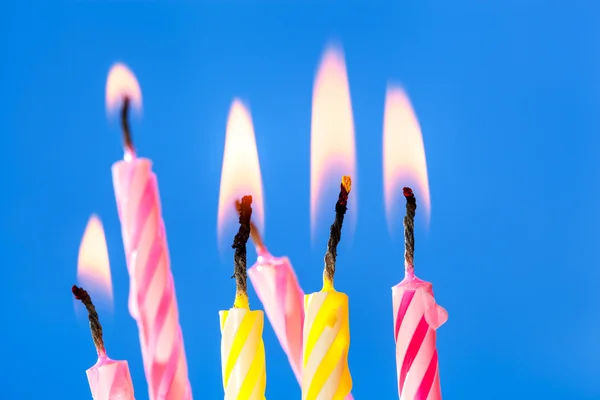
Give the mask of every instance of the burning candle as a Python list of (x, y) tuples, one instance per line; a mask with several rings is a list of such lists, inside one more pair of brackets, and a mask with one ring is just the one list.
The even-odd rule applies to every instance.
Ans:
[(116, 64), (110, 70), (106, 84), (107, 108), (112, 110), (122, 99), (121, 118), (125, 147), (125, 159), (114, 164), (112, 168), (113, 181), (130, 279), (129, 310), (138, 325), (144, 366), (151, 400), (192, 400), (192, 393), (188, 378), (188, 372), (182, 332), (180, 327), (175, 289), (170, 264), (156, 175), (152, 171), (152, 161), (145, 158), (138, 158), (135, 153), (128, 122), (128, 110), (131, 103), (141, 108), (141, 92), (135, 76), (123, 64)]
[(90, 387), (91, 392), (94, 400), (135, 400), (133, 387), (127, 361), (119, 361), (110, 359), (107, 355), (103, 339), (102, 327), (97, 312), (89, 294), (82, 288), (73, 285), (72, 290), (73, 295), (84, 304), (88, 312), (91, 332), (94, 344), (98, 355), (98, 359), (95, 365), (88, 369), (86, 373)]
[(323, 275), (323, 289), (319, 292), (313, 293), (305, 296), (305, 318), (303, 332), (303, 359), (302, 396), (303, 400), (329, 399), (335, 400), (343, 399), (350, 393), (352, 386), (352, 380), (348, 365), (348, 354), (350, 342), (348, 295), (334, 290), (334, 275), (336, 266), (337, 246), (341, 238), (341, 231), (351, 186), (350, 177), (343, 176), (339, 197), (336, 203), (336, 217), (330, 229), (330, 236), (325, 257), (325, 267)]
[(245, 399), (250, 400), (264, 400), (266, 387), (266, 368), (264, 344), (262, 337), (264, 321), (263, 311), (258, 310), (250, 311), (247, 291), (246, 246), (250, 233), (250, 220), (252, 212), (251, 204), (252, 196), (244, 196), (241, 201), (239, 222), (240, 226), (232, 246), (235, 250), (234, 257), (234, 275), (236, 282), (236, 294), (233, 308), (219, 312), (222, 338), (221, 343), (221, 358), (223, 385), (225, 393), (224, 400), (231, 400)]
[(448, 316), (446, 311), (435, 302), (431, 283), (423, 281), (414, 275), (414, 219), (416, 207), (416, 200), (410, 188), (404, 187), (404, 193), (406, 200), (406, 214), (404, 218), (405, 240), (405, 279), (392, 289), (398, 389), (400, 400), (441, 400), (441, 392), (436, 344), (436, 329), (446, 322)]
[[(304, 293), (298, 282), (295, 272), (288, 257), (275, 257), (270, 254), (263, 242), (257, 227), (251, 221), (251, 236), (256, 248), (258, 258), (256, 262), (248, 271), (251, 282), (259, 298), (265, 309), (266, 314), (287, 357), (298, 382), (301, 383), (302, 375), (302, 332), (304, 320), (304, 312), (303, 305)], [(237, 201), (236, 208), (240, 209), (241, 204)]]
[(233, 202), (239, 216), (241, 204), (239, 200), (245, 193), (251, 193), (253, 197), (253, 210), (250, 233), (258, 254), (257, 262), (248, 270), (248, 275), (282, 346), (288, 357), (292, 368), (299, 382), (301, 378), (302, 362), (302, 326), (304, 317), (303, 306), (304, 293), (298, 284), (297, 278), (287, 257), (273, 257), (267, 249), (259, 232), (264, 223), (263, 196), (261, 172), (251, 115), (247, 107), (236, 98), (232, 103), (227, 123), (226, 135), (220, 187), (217, 230), (220, 244), (226, 226), (230, 225), (229, 220), (233, 215), (231, 206)]
[[(73, 286), (72, 291), (76, 299), (80, 300), (87, 309), (93, 341), (98, 355), (98, 359), (95, 365), (86, 371), (93, 399), (98, 400), (134, 400), (134, 393), (127, 361), (118, 361), (112, 360), (107, 356), (103, 339), (102, 328), (96, 309), (88, 292), (80, 287)], [(105, 303), (108, 307), (112, 307), (112, 286), (108, 253), (104, 232), (100, 219), (93, 214), (87, 224), (79, 249), (77, 272), (77, 281), (83, 282), (103, 298), (107, 300)]]
[[(406, 215), (404, 219), (405, 257), (405, 279), (392, 288), (394, 327), (394, 335), (396, 346), (397, 379), (398, 393), (401, 400), (441, 400), (441, 393), (436, 345), (436, 329), (448, 320), (447, 312), (435, 302), (431, 283), (418, 279), (414, 273), (414, 221), (417, 205), (412, 189), (404, 186), (403, 193), (406, 199)], [(430, 204), (426, 162), (423, 141), (419, 125), (406, 94), (400, 87), (389, 87), (386, 97), (383, 147), (384, 157), (384, 190), (387, 219), (391, 229), (396, 212), (394, 199), (400, 182), (414, 180), (424, 198), (425, 218), (429, 222)]]

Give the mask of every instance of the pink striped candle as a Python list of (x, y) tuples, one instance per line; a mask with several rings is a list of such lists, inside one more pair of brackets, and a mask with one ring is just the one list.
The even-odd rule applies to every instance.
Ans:
[(86, 373), (93, 400), (135, 400), (133, 387), (127, 361), (118, 361), (110, 359), (107, 355), (103, 339), (103, 333), (98, 314), (92, 301), (87, 291), (73, 284), (72, 292), (76, 299), (81, 301), (88, 311), (88, 315), (92, 336), (98, 357), (96, 364), (85, 371)]
[(407, 215), (404, 219), (405, 233), (405, 279), (392, 288), (393, 307), (398, 389), (399, 399), (404, 400), (441, 400), (441, 391), (438, 361), (438, 353), (436, 347), (436, 329), (448, 320), (448, 315), (445, 309), (436, 304), (434, 297), (431, 283), (423, 281), (415, 276), (413, 264), (414, 254), (414, 216), (416, 208), (416, 201), (410, 188), (404, 188), (404, 193), (407, 199)]
[(423, 281), (416, 277), (409, 265), (404, 280), (392, 289), (396, 351), (397, 376), (398, 380), (398, 392), (401, 400), (441, 400), (441, 391), (436, 344), (436, 329), (448, 320), (447, 312), (435, 302), (431, 283)]
[[(192, 396), (182, 333), (180, 327), (175, 289), (172, 275), (156, 177), (152, 170), (152, 160), (137, 157), (131, 139), (127, 118), (130, 96), (134, 93), (132, 100), (141, 103), (141, 92), (133, 74), (124, 66), (119, 64), (112, 68), (107, 81), (107, 102), (109, 106), (124, 97), (121, 119), (125, 141), (125, 159), (114, 164), (112, 168), (113, 181), (130, 279), (129, 310), (138, 325), (144, 366), (151, 400), (191, 400)], [(114, 88), (120, 84), (122, 90)]]
[(264, 308), (268, 318), (284, 351), (288, 358), (291, 367), (299, 383), (301, 383), (302, 365), (302, 353), (304, 313), (303, 305), (304, 293), (299, 284), (292, 265), (287, 257), (273, 257), (265, 247), (257, 248), (258, 257), (257, 261), (248, 271), (251, 282)]

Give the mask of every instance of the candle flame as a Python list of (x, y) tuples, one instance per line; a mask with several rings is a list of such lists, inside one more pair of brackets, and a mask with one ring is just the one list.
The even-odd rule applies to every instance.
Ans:
[(89, 220), (82, 239), (79, 250), (77, 270), (77, 280), (80, 286), (84, 288), (90, 295), (96, 305), (100, 304), (112, 311), (113, 299), (113, 294), (111, 274), (107, 246), (104, 231), (101, 220), (95, 215), (92, 215)]
[[(310, 211), (311, 221), (311, 236), (314, 242), (318, 219), (328, 224), (333, 217), (333, 208), (339, 192), (339, 180), (344, 175), (349, 175), (352, 179), (353, 185), (348, 204), (348, 215), (345, 230), (347, 237), (351, 238), (356, 221), (357, 213), (357, 188), (355, 134), (350, 93), (344, 57), (342, 50), (339, 46), (329, 45), (325, 51), (314, 81), (311, 129)], [(322, 215), (323, 210), (328, 210), (327, 214)], [(323, 225), (323, 231), (328, 229)]]
[(384, 117), (383, 154), (384, 199), (388, 226), (391, 234), (393, 226), (401, 222), (404, 215), (405, 200), (402, 194), (402, 188), (408, 186), (412, 188), (417, 200), (418, 207), (417, 215), (423, 215), (427, 226), (429, 225), (431, 209), (430, 197), (425, 150), (420, 126), (409, 99), (404, 90), (397, 86), (389, 86), (386, 95)]
[[(251, 115), (247, 107), (238, 99), (234, 99), (231, 106), (227, 122), (225, 143), (219, 196), (217, 230), (218, 242), (221, 245), (233, 239), (233, 232), (237, 232), (239, 215), (234, 205), (236, 200), (240, 200), (245, 195), (252, 195), (252, 221), (260, 232), (264, 235), (264, 215), (263, 188), (256, 142)], [(232, 234), (225, 236), (225, 231)]]
[(142, 95), (140, 86), (134, 74), (125, 64), (120, 63), (116, 63), (110, 68), (106, 83), (106, 108), (107, 112), (111, 113), (118, 109), (122, 103), (124, 97), (128, 97), (130, 101), (131, 106), (138, 111), (141, 111), (142, 107)]

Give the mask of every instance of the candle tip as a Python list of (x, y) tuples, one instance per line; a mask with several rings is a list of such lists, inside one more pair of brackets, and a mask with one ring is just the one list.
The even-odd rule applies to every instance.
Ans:
[[(252, 196), (248, 195), (242, 198), (239, 211), (240, 216), (239, 221), (240, 225), (239, 230), (234, 239), (232, 247), (235, 251), (234, 256), (234, 275), (231, 277), (236, 279), (236, 298), (234, 303), (234, 307), (242, 306), (248, 309), (247, 292), (247, 264), (246, 257), (247, 253), (246, 246), (251, 230), (251, 220), (252, 210), (251, 206), (252, 200)], [(241, 300), (246, 299), (245, 302)]]
[(330, 235), (325, 256), (325, 267), (323, 275), (324, 283), (324, 289), (331, 286), (333, 289), (333, 284), (336, 265), (337, 251), (337, 247), (341, 239), (341, 231), (347, 207), (348, 196), (351, 189), (351, 178), (348, 176), (343, 176), (340, 187), (340, 191), (335, 208), (336, 214), (335, 219), (330, 228)]

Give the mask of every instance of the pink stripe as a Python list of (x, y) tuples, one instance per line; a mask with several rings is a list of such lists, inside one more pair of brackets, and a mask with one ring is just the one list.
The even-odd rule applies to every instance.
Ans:
[[(158, 389), (159, 395), (159, 399), (166, 397), (170, 391), (173, 384), (175, 375), (179, 364), (178, 360), (180, 355), (178, 346), (173, 346), (169, 355), (169, 359), (165, 365)], [(167, 285), (159, 308), (158, 315), (163, 317), (159, 320), (157, 318), (157, 324), (159, 327), (159, 332), (163, 331), (171, 303), (170, 301), (173, 297), (173, 280), (171, 274), (167, 279)], [(176, 333), (176, 342), (182, 343), (183, 341), (181, 330)], [(174, 304), (175, 312), (178, 305)], [(159, 345), (156, 343), (154, 347), (156, 349)], [(158, 337), (156, 339), (158, 342)]]
[(429, 326), (424, 316), (423, 315), (412, 337), (403, 360), (400, 377), (399, 388), (400, 395), (402, 392), (406, 377), (419, 351), (427, 333)]
[[(140, 244), (142, 234), (144, 231), (144, 227), (148, 220), (154, 205), (156, 202), (152, 185), (152, 181), (150, 178), (146, 183), (142, 197), (141, 197), (136, 218), (132, 223), (135, 228), (131, 234), (131, 250), (138, 249)], [(131, 254), (128, 255), (130, 258)]]
[(399, 331), (403, 320), (406, 314), (408, 308), (416, 292), (412, 290), (406, 290), (403, 294), (399, 308), (397, 314), (396, 322), (395, 327), (395, 340), (397, 343)]
[[(275, 285), (277, 303), (281, 310), (281, 314), (287, 317), (286, 308), (286, 304), (287, 286), (287, 278), (285, 273), (278, 268), (274, 268), (275, 272), (276, 287)], [(285, 318), (285, 328), (287, 333), (287, 318)]]
[(145, 289), (139, 292), (138, 293), (138, 304), (144, 304), (154, 277), (160, 265), (162, 254), (163, 256), (163, 244), (161, 240), (156, 236), (148, 254), (148, 258), (145, 266), (144, 273), (140, 280), (141, 288)]
[(426, 400), (432, 388), (435, 377), (437, 371), (437, 367), (438, 359), (437, 350), (435, 350), (431, 359), (429, 365), (421, 382), (413, 400)]

